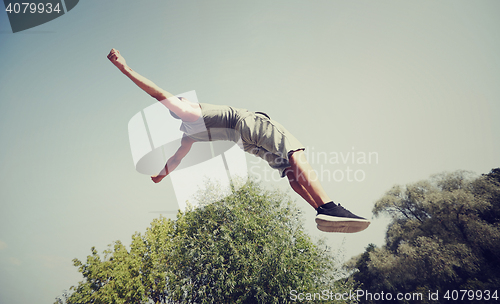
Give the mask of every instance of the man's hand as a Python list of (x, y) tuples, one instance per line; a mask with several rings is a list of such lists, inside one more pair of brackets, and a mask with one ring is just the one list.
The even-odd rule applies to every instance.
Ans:
[(167, 176), (165, 175), (154, 175), (156, 176), (151, 176), (151, 178), (154, 183), (158, 183), (165, 177)]
[(159, 183), (162, 179), (166, 177), (167, 175), (165, 168), (157, 175), (151, 176), (152, 181), (156, 183)]
[(124, 58), (120, 53), (119, 51), (113, 48), (110, 52), (107, 57), (115, 66), (121, 70), (126, 67), (126, 62)]

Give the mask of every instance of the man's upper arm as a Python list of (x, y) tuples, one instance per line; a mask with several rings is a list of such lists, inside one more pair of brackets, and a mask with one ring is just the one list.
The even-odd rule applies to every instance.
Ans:
[(184, 121), (194, 121), (198, 119), (201, 114), (201, 109), (196, 109), (188, 103), (181, 101), (177, 96), (171, 96), (159, 101), (164, 105), (171, 111)]
[(159, 98), (157, 98), (159, 102), (160, 102), (164, 105), (170, 110), (175, 113), (181, 112), (185, 111), (186, 106), (178, 97), (171, 95), (170, 96), (162, 94)]

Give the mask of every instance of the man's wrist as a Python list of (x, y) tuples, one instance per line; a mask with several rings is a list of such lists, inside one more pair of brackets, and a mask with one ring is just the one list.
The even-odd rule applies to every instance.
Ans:
[(119, 69), (122, 73), (126, 74), (130, 72), (131, 70), (131, 68), (126, 65), (122, 65), (124, 66), (119, 67)]

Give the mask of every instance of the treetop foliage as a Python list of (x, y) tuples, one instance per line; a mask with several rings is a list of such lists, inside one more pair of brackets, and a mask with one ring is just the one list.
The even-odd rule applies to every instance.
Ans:
[[(291, 290), (320, 291), (326, 289), (343, 293), (353, 287), (350, 281), (338, 280), (342, 273), (335, 258), (323, 244), (314, 244), (304, 230), (299, 211), (288, 196), (280, 192), (265, 191), (251, 181), (231, 195), (213, 202), (210, 198), (217, 195), (217, 187), (209, 187), (209, 192), (200, 194), (200, 207), (183, 212), (179, 212), (175, 220), (161, 218), (154, 220), (144, 234), (136, 233), (132, 238), (132, 243), (129, 250), (118, 240), (100, 255), (94, 247), (86, 262), (75, 259), (74, 263), (85, 279), (72, 289), (70, 293), (58, 299), (58, 303), (259, 303), (289, 303)], [(211, 203), (203, 203), (203, 198)]]
[(363, 284), (364, 288), (380, 291), (405, 292), (460, 289), (496, 289), (500, 283), (500, 170), (496, 168), (488, 174), (477, 177), (468, 172), (460, 171), (435, 175), (427, 180), (404, 186), (395, 186), (376, 202), (373, 211), (375, 215), (387, 214), (391, 219), (386, 235), (386, 244), (381, 248), (377, 248), (373, 245), (369, 246), (365, 253), (350, 262), (351, 267), (358, 270), (352, 277)]

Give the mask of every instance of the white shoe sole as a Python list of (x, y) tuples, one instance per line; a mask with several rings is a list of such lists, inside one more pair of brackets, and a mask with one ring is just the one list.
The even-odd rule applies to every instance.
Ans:
[(350, 219), (346, 220), (346, 218), (336, 217), (320, 214), (316, 216), (317, 228), (322, 231), (327, 232), (331, 232), (352, 233), (359, 232), (364, 230), (370, 225), (370, 221), (363, 219)]

